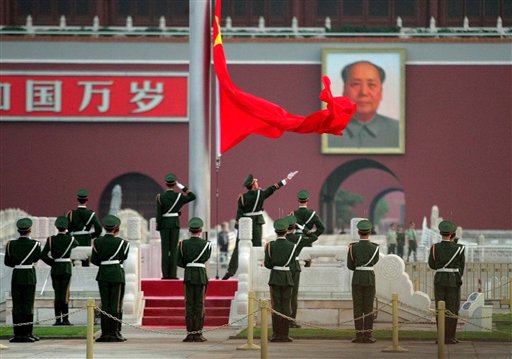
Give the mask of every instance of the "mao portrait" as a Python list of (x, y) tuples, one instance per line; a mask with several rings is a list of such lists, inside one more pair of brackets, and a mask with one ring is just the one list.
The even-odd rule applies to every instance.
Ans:
[(404, 49), (323, 49), (323, 74), (328, 76), (332, 82), (332, 91), (334, 96), (342, 95), (351, 99), (356, 105), (356, 111), (341, 136), (323, 134), (322, 139), (322, 153), (368, 154), (401, 154), (405, 152), (405, 88)]

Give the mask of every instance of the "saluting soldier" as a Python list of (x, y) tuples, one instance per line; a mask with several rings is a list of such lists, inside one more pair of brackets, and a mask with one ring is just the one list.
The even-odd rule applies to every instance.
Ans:
[[(277, 190), (281, 188), (299, 172), (295, 171), (289, 173), (286, 178), (264, 189), (259, 188), (258, 179), (251, 174), (246, 178), (243, 184), (247, 191), (246, 193), (240, 194), (237, 203), (237, 210), (235, 228), (238, 229), (238, 223), (241, 217), (247, 217), (252, 219), (252, 243), (253, 247), (261, 247), (262, 243), (262, 227), (265, 222), (263, 217), (264, 205), (264, 201), (273, 194)], [(222, 279), (226, 280), (235, 275), (238, 268), (238, 252), (239, 238), (237, 233), (236, 243), (229, 263), (227, 272)]]
[[(277, 236), (276, 240), (266, 243), (264, 250), (265, 252), (264, 263), (265, 267), (271, 270), (268, 283), (270, 288), (270, 293), (272, 309), (286, 316), (290, 317), (291, 313), (291, 301), (292, 291), (294, 284), (290, 269), (290, 265), (294, 259), (294, 255), (296, 246), (285, 238), (288, 228), (288, 221), (285, 219), (277, 219), (274, 223), (274, 229)], [(272, 342), (290, 342), (294, 340), (289, 337), (289, 320), (273, 313), (272, 316), (272, 322), (273, 334), (270, 340)]]
[(462, 276), (465, 264), (464, 246), (453, 243), (457, 226), (452, 222), (448, 220), (444, 220), (438, 226), (442, 238), (441, 242), (435, 244), (431, 247), (428, 260), (429, 267), (436, 271), (434, 278), (434, 292), (436, 307), (437, 310), (439, 301), (444, 301), (447, 309), (449, 312), (445, 320), (445, 344), (457, 344), (458, 340), (455, 337), (457, 322), (457, 318), (452, 316), (457, 316), (459, 311), (460, 301), (459, 289), (462, 284)]
[(65, 216), (58, 216), (55, 222), (55, 226), (58, 230), (58, 234), (53, 236), (48, 237), (42, 252), (41, 259), (51, 267), (51, 272), (52, 286), (54, 290), (54, 309), (56, 320), (54, 325), (71, 325), (68, 315), (69, 313), (69, 292), (72, 273), (72, 265), (70, 257), (72, 249), (78, 246), (78, 242), (72, 236), (67, 233), (67, 229), (69, 225), (69, 219)]
[(12, 311), (13, 327), (14, 337), (10, 339), (10, 342), (33, 342), (40, 339), (32, 334), (33, 324), (16, 325), (22, 323), (33, 323), (34, 316), (33, 314), (36, 284), (37, 280), (34, 265), (40, 258), (41, 254), (40, 242), (30, 238), (32, 223), (31, 218), (23, 218), (16, 221), (17, 229), (20, 236), (15, 240), (7, 241), (4, 260), (5, 265), (14, 268), (12, 273), (11, 284), (11, 293), (13, 306)]
[[(315, 211), (308, 208), (308, 204), (310, 196), (309, 192), (305, 190), (302, 190), (297, 193), (297, 198), (299, 203), (299, 207), (293, 213), (297, 220), (297, 233), (300, 234), (301, 233), (312, 234), (318, 237), (325, 231), (325, 227), (322, 221)], [(311, 267), (311, 260), (305, 260), (305, 267)], [(308, 247), (313, 246), (310, 244), (306, 246)]]
[(117, 236), (119, 232), (121, 222), (118, 217), (112, 215), (108, 215), (103, 218), (104, 228), (106, 232), (104, 236), (99, 237), (93, 241), (91, 262), (99, 267), (96, 279), (98, 283), (101, 301), (101, 310), (119, 320), (113, 319), (102, 313), (101, 318), (101, 335), (95, 342), (120, 342), (125, 340), (121, 335), (119, 321), (121, 318), (125, 280), (125, 274), (121, 264), (128, 258), (129, 246), (129, 242)]
[[(156, 201), (156, 229), (160, 232), (161, 242), (161, 261), (162, 279), (178, 279), (177, 274), (177, 247), (179, 239), (180, 229), (180, 220), (181, 208), (186, 204), (196, 199), (196, 195), (185, 186), (178, 182), (176, 174), (170, 173), (165, 176), (165, 180), (167, 187), (167, 191), (157, 194)], [(177, 186), (182, 192), (174, 192), (174, 186)]]
[[(309, 246), (319, 238), (314, 234), (296, 233), (296, 225), (297, 221), (295, 215), (290, 215), (285, 218), (288, 222), (288, 230), (286, 235), (286, 239), (295, 245), (295, 249), (293, 258), (290, 264), (290, 268), (294, 284), (291, 296), (291, 317), (296, 319), (298, 303), (298, 294), (300, 282), (301, 267), (298, 258), (301, 251), (304, 247)], [(294, 321), (290, 321), (289, 327), (294, 328), (300, 328), (301, 326)]]
[(186, 240), (180, 240), (178, 247), (178, 265), (185, 269), (184, 274), (185, 298), (186, 310), (185, 317), (187, 329), (187, 335), (183, 342), (203, 342), (207, 340), (202, 334), (204, 323), (205, 312), (204, 305), (206, 291), (208, 280), (205, 263), (211, 257), (211, 242), (202, 239), (201, 237), (203, 222), (199, 217), (190, 218), (189, 225), (190, 238)]
[(379, 246), (369, 240), (372, 227), (371, 221), (366, 220), (360, 220), (357, 225), (359, 241), (351, 243), (349, 245), (347, 257), (347, 266), (350, 270), (354, 271), (351, 285), (352, 289), (353, 309), (354, 322), (356, 333), (356, 337), (351, 341), (355, 343), (375, 343), (376, 339), (372, 336), (374, 315), (373, 310), (373, 304), (376, 292), (375, 283), (375, 275), (373, 267), (379, 260)]
[[(87, 208), (89, 193), (86, 189), (80, 189), (77, 193), (77, 198), (78, 204), (77, 208), (68, 212), (67, 217), (69, 221), (68, 229), (70, 233), (77, 241), (79, 246), (85, 246), (90, 247), (92, 239), (98, 238), (102, 231), (102, 226), (95, 213), (95, 212)], [(89, 267), (89, 258), (82, 261), (82, 267)], [(90, 231), (94, 226), (94, 231)]]

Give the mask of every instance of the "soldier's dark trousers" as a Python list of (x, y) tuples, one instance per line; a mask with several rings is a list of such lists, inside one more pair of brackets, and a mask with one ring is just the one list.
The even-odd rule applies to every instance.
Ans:
[[(98, 281), (98, 285), (101, 299), (101, 309), (105, 312), (118, 319), (119, 314), (122, 310), (122, 296), (124, 284), (122, 283), (115, 283), (103, 281)], [(115, 336), (117, 325), (115, 320), (105, 315), (101, 315), (101, 320), (102, 336)]]
[(292, 271), (292, 276), (294, 284), (291, 295), (291, 315), (289, 315), (293, 318), (296, 318), (298, 305), (298, 294), (300, 282), (300, 276), (301, 272), (299, 271)]
[(71, 274), (67, 274), (55, 275), (51, 274), (52, 281), (52, 285), (54, 292), (55, 297), (54, 301), (55, 317), (61, 317), (61, 321), (69, 322), (69, 318), (64, 314), (68, 314), (69, 287), (70, 286)]
[[(12, 312), (13, 324), (32, 322), (33, 318), (33, 312), (35, 296), (35, 285), (28, 285), (12, 284), (11, 289), (12, 301), (13, 305)], [(23, 336), (29, 336), (32, 332), (32, 325), (26, 325), (25, 326), (13, 327), (14, 334), (16, 337), (16, 328), (18, 328), (18, 335)]]
[[(436, 305), (437, 310), (439, 300), (440, 301), (444, 301), (446, 310), (445, 323), (445, 340), (455, 339), (457, 322), (457, 318), (451, 318), (455, 315), (458, 315), (460, 303), (460, 287), (451, 287), (435, 284), (434, 289), (434, 293)], [(437, 315), (436, 317), (436, 323), (437, 321)]]
[(368, 286), (352, 285), (353, 313), (355, 321), (355, 325), (356, 333), (358, 333), (362, 330), (373, 330), (373, 314), (369, 314), (373, 312), (373, 304), (375, 296), (375, 286)]
[(163, 228), (160, 230), (161, 244), (161, 262), (162, 278), (167, 279), (177, 279), (177, 246), (179, 241), (179, 237), (180, 227), (177, 228)]
[(185, 296), (186, 306), (185, 319), (187, 327), (187, 332), (200, 331), (203, 329), (204, 321), (204, 302), (206, 289), (206, 285), (198, 284), (192, 284), (188, 282), (185, 282)]
[[(272, 309), (284, 315), (289, 317), (291, 314), (291, 295), (293, 287), (289, 286), (270, 285), (270, 293)], [(288, 338), (289, 328), (289, 320), (278, 315), (276, 322), (277, 326), (277, 331), (274, 327), (272, 332), (275, 332), (278, 338)]]

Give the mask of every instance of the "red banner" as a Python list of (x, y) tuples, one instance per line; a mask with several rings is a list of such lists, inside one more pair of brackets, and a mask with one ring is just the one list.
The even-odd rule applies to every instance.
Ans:
[(135, 120), (150, 121), (187, 121), (188, 95), (188, 76), (184, 74), (161, 74), (147, 76), (143, 74), (123, 74), (117, 75), (66, 73), (59, 73), (49, 74), (16, 74), (2, 73), (0, 79), (0, 117), (2, 121), (16, 120), (39, 121), (131, 121)]

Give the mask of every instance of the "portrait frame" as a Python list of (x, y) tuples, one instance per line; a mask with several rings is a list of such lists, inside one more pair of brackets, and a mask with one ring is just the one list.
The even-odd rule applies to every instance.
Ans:
[[(341, 75), (343, 68), (348, 65), (362, 61), (369, 62), (378, 66), (385, 72), (385, 78), (382, 84), (382, 99), (378, 105), (377, 114), (374, 119), (379, 118), (379, 122), (372, 120), (375, 125), (375, 131), (367, 133), (358, 132), (362, 128), (355, 118), (351, 119), (342, 136), (327, 134), (322, 134), (321, 149), (322, 154), (405, 154), (405, 49), (401, 48), (327, 48), (322, 50), (322, 75), (330, 77), (333, 96), (341, 96), (344, 92), (344, 82)], [(372, 144), (367, 145), (363, 143), (365, 137), (373, 137)], [(379, 138), (379, 131), (383, 135)]]

